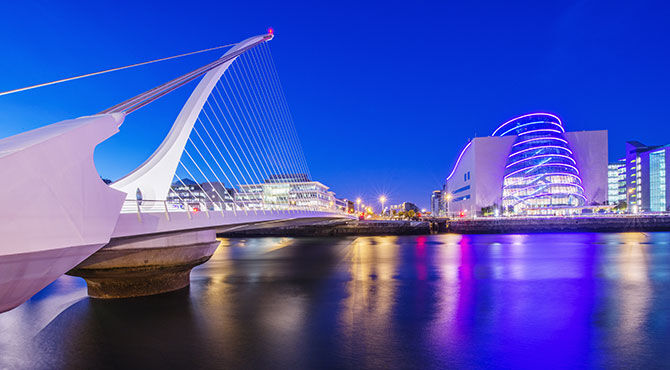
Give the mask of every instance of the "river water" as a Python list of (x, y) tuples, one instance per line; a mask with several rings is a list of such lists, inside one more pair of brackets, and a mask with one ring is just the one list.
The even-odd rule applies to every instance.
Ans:
[(225, 239), (211, 260), (192, 271), (190, 288), (164, 295), (122, 300), (87, 299), (84, 280), (63, 276), (19, 308), (0, 315), (0, 368), (273, 368), (280, 369), (373, 368), (495, 368), (520, 369), (577, 368), (670, 368), (670, 233), (623, 233), (615, 234), (455, 235), (324, 238), (269, 238)]

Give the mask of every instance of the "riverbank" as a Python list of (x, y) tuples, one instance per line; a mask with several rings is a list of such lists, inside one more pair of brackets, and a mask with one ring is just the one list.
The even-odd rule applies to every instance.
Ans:
[(637, 232), (670, 231), (670, 215), (638, 216), (618, 216), (558, 217), (514, 218), (488, 218), (448, 220), (444, 219), (438, 221), (440, 232), (445, 233), (470, 234), (500, 234), (523, 233), (554, 233), (577, 232)]
[(477, 234), (556, 233), (585, 232), (639, 232), (670, 231), (670, 215), (638, 216), (613, 216), (564, 217), (545, 217), (523, 218), (505, 217), (495, 218), (459, 219), (435, 219), (428, 221), (385, 220), (341, 220), (298, 225), (286, 225), (270, 227), (254, 227), (217, 233), (221, 237), (306, 236), (313, 237), (338, 236), (404, 235), (417, 235), (437, 233)]
[(335, 222), (321, 222), (313, 224), (301, 225), (286, 225), (274, 227), (253, 228), (241, 230), (227, 231), (216, 234), (221, 237), (250, 237), (273, 236), (305, 236), (314, 237), (337, 236), (361, 236), (384, 235), (415, 235), (430, 234), (432, 230), (437, 231), (437, 226), (433, 223), (435, 227), (431, 229), (431, 223), (426, 221), (386, 220), (339, 220)]

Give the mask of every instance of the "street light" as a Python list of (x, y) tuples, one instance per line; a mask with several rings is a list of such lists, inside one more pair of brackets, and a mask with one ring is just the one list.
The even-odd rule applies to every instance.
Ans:
[(383, 195), (379, 197), (379, 200), (381, 204), (381, 210), (380, 214), (383, 218), (384, 210), (384, 203), (386, 202), (387, 198)]
[(447, 209), (447, 216), (448, 218), (450, 214), (449, 209), (449, 205), (451, 198), (452, 200), (452, 195), (451, 193), (447, 193), (445, 197), (446, 201)]
[(359, 212), (360, 214), (361, 204), (361, 198), (357, 198), (356, 200), (357, 206), (357, 212)]

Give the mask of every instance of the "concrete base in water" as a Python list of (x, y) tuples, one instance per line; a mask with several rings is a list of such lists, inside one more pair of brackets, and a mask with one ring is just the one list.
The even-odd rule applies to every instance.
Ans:
[(87, 283), (89, 296), (97, 298), (124, 298), (151, 295), (177, 290), (188, 286), (190, 281), (190, 272), (192, 268), (207, 261), (214, 252), (219, 244), (214, 230), (202, 230), (174, 234), (115, 239), (71, 270), (66, 274), (84, 278)]

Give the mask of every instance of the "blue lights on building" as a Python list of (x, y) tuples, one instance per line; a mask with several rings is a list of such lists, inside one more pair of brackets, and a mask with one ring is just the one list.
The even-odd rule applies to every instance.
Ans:
[(496, 129), (492, 136), (517, 136), (508, 157), (503, 179), (502, 198), (502, 205), (504, 210), (516, 213), (528, 208), (577, 207), (585, 205), (586, 201), (578, 167), (564, 135), (565, 131), (559, 118), (553, 115), (544, 113), (536, 113), (518, 117), (506, 122)]
[(500, 125), (490, 136), (473, 138), (464, 146), (444, 184), (443, 196), (447, 215), (463, 217), (473, 217), (490, 214), (561, 215), (580, 214), (585, 208), (605, 206), (608, 198), (608, 147), (606, 130), (566, 132), (563, 123), (557, 116), (547, 113), (531, 113), (514, 118)]

